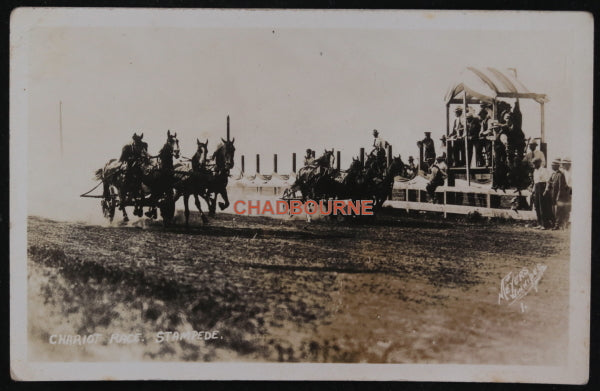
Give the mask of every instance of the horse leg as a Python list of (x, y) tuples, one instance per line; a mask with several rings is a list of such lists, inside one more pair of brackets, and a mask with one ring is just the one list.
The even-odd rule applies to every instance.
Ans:
[(125, 206), (120, 206), (120, 208), (123, 214), (123, 220), (124, 222), (128, 222), (129, 220), (128, 216), (125, 209)]
[(209, 208), (209, 216), (215, 216), (216, 212), (216, 200), (218, 195), (219, 194), (215, 193), (214, 198), (211, 198), (210, 194), (207, 194), (206, 200)]
[(179, 190), (175, 190), (174, 201), (175, 202), (177, 202), (180, 197), (182, 196), (182, 192)]
[[(150, 206), (147, 212), (143, 214), (145, 214), (148, 218), (153, 218), (153, 217), (155, 214), (156, 213), (155, 208), (154, 206)], [(155, 201), (154, 201), (151, 196), (150, 200), (151, 200), (150, 204), (153, 205), (154, 205)]]
[(185, 193), (183, 198), (184, 200), (184, 206), (185, 212), (184, 210), (185, 218), (185, 224), (187, 230), (189, 227), (189, 214), (190, 214), (188, 202), (189, 200), (189, 194)]
[[(220, 202), (219, 205), (220, 209), (223, 210), (227, 208), (230, 204), (228, 198), (227, 190), (225, 189), (221, 192), (220, 193), (222, 198), (224, 202)], [(215, 199), (216, 201), (216, 196)]]
[(198, 194), (194, 194), (195, 204), (200, 213), (203, 223), (204, 224), (208, 223), (208, 219), (203, 212), (201, 206), (201, 204), (199, 199)]

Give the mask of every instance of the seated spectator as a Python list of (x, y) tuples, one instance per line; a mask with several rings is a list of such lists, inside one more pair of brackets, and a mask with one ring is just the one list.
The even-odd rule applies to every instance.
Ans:
[(444, 160), (445, 160), (443, 156), (438, 156), (435, 163), (431, 166), (430, 180), (426, 187), (427, 194), (429, 195), (429, 202), (433, 203), (437, 203), (437, 200), (435, 196), (435, 192), (438, 186), (443, 186), (445, 182), (447, 175), (447, 166)]

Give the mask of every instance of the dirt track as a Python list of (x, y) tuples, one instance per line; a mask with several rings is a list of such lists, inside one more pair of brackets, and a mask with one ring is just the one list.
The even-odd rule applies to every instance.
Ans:
[[(147, 360), (364, 362), (518, 364), (559, 364), (566, 358), (568, 307), (569, 232), (536, 231), (519, 225), (436, 220), (388, 216), (368, 225), (347, 223), (290, 221), (222, 214), (205, 227), (196, 224), (189, 232), (180, 226), (166, 230), (155, 224), (147, 228), (94, 226), (77, 223), (60, 223), (37, 218), (29, 218), (29, 318), (30, 358), (41, 360)], [(526, 267), (530, 269), (538, 263), (548, 266), (536, 291), (532, 290), (521, 302), (510, 306), (498, 304), (500, 281), (507, 273)], [(129, 345), (103, 344), (83, 346), (49, 345), (50, 334), (131, 333), (138, 331), (145, 336), (145, 342)], [(156, 343), (151, 336), (158, 331), (218, 330), (222, 338), (210, 341)]]

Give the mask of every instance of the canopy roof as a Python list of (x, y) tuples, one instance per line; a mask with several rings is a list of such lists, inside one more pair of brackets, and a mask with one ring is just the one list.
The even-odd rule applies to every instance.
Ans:
[(448, 91), (445, 97), (446, 104), (457, 103), (462, 103), (463, 99), (461, 93), (466, 91), (468, 103), (487, 102), (491, 102), (497, 98), (518, 98), (533, 99), (539, 103), (547, 102), (548, 100), (545, 94), (532, 93), (509, 71), (502, 72), (495, 68), (489, 67), (484, 68), (466, 67), (460, 74), (456, 81)]

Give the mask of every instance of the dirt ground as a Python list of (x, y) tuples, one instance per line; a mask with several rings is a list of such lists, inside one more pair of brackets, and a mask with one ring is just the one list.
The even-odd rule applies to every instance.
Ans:
[[(389, 215), (364, 223), (347, 222), (287, 220), (221, 214), (203, 227), (196, 218), (188, 231), (181, 224), (165, 230), (158, 224), (130, 226), (109, 226), (56, 222), (30, 216), (28, 229), (29, 351), (30, 360), (89, 360), (235, 361), (449, 363), (560, 365), (566, 359), (568, 320), (569, 231), (537, 231), (517, 223), (476, 222), (438, 219), (421, 216)], [(537, 287), (515, 304), (498, 303), (501, 278), (524, 267), (530, 270), (538, 264), (548, 266)], [(156, 342), (156, 332), (193, 330), (218, 331), (218, 338), (205, 341)], [(49, 344), (51, 334), (93, 334), (106, 336), (100, 343), (80, 346)], [(143, 341), (129, 344), (108, 343), (111, 333), (137, 333), (143, 335)]]

